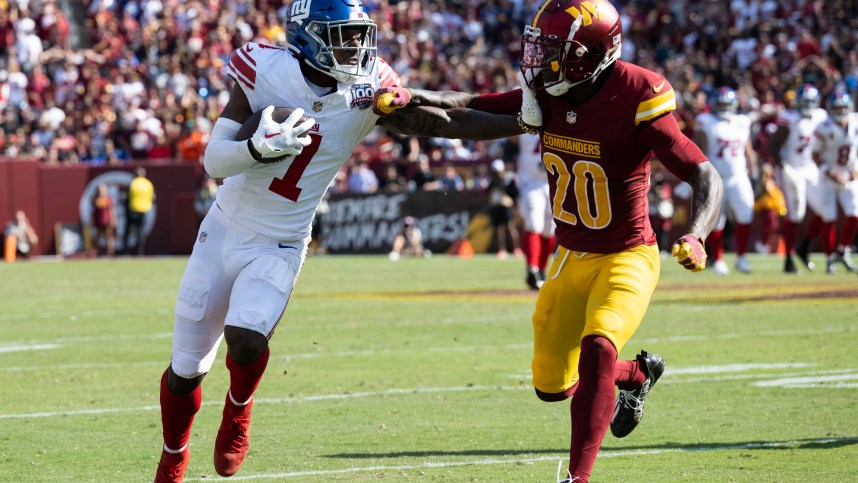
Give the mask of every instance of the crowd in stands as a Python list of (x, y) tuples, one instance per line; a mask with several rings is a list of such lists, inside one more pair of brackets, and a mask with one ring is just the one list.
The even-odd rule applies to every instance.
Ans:
[[(232, 51), (248, 41), (281, 44), (285, 39), (283, 19), (290, 0), (69, 0), (63, 12), (57, 0), (0, 0), (0, 156), (33, 157), (52, 163), (124, 164), (132, 159), (199, 164), (209, 130), (228, 97), (231, 84), (224, 71)], [(813, 83), (825, 95), (839, 82), (853, 92), (858, 86), (858, 4), (843, 0), (675, 0), (667, 3), (648, 0), (613, 1), (623, 17), (623, 58), (666, 75), (676, 90), (681, 104), (676, 114), (690, 133), (695, 115), (707, 109), (706, 96), (723, 84), (739, 91), (743, 111), (755, 113), (760, 121), (758, 144), (764, 156), (765, 127), (803, 82)], [(364, 0), (379, 28), (379, 53), (400, 75), (406, 87), (483, 92), (509, 90), (517, 85), (520, 31), (542, 2), (521, 0)], [(451, 140), (404, 138), (379, 130), (356, 152), (338, 185), (340, 190), (479, 189), (492, 159), (514, 159), (514, 141), (466, 142)]]

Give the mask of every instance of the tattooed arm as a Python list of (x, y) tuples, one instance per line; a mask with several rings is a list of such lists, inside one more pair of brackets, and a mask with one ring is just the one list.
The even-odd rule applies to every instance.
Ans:
[(472, 107), (478, 96), (473, 94), (454, 91), (431, 91), (419, 89), (408, 89), (411, 95), (410, 105), (419, 106), (437, 107), (442, 109)]
[(379, 119), (378, 124), (395, 133), (406, 135), (476, 140), (501, 138), (519, 135), (522, 131), (515, 116), (491, 114), (486, 112), (465, 108), (440, 109), (435, 107), (418, 107), (410, 105), (408, 107), (398, 110), (395, 114)]

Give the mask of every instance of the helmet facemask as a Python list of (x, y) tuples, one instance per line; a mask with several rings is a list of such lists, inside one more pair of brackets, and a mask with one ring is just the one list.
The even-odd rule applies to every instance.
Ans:
[(286, 24), (288, 48), (307, 65), (333, 78), (339, 82), (353, 82), (356, 78), (369, 75), (373, 71), (377, 58), (377, 26), (363, 10), (362, 5), (319, 2), (315, 3), (310, 7), (309, 2), (303, 4), (293, 3), (292, 8), (286, 17)]
[(620, 33), (613, 40), (614, 45), (608, 50), (604, 50), (602, 43), (598, 43), (599, 51), (593, 51), (574, 39), (583, 22), (583, 16), (578, 16), (571, 26), (567, 39), (562, 39), (555, 35), (544, 35), (538, 27), (526, 26), (522, 39), (522, 55), (520, 67), (531, 88), (539, 88), (536, 77), (542, 73), (542, 86), (550, 95), (557, 96), (563, 95), (572, 87), (589, 80), (603, 71), (620, 57), (621, 52)]

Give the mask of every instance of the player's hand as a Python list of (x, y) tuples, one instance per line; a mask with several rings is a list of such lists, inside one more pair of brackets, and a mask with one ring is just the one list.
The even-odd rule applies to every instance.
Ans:
[(521, 112), (519, 118), (519, 123), (522, 129), (526, 132), (534, 134), (540, 131), (543, 123), (542, 112), (536, 97), (536, 92), (529, 84), (530, 79), (526, 78), (524, 74), (520, 72), (519, 74), (522, 91), (522, 101)]
[(406, 88), (400, 87), (382, 87), (375, 91), (372, 102), (372, 109), (375, 114), (381, 116), (387, 116), (392, 114), (397, 110), (406, 106), (411, 101), (411, 94)]
[(262, 114), (256, 131), (249, 141), (258, 154), (260, 162), (286, 156), (298, 156), (302, 151), (303, 147), (309, 145), (312, 141), (308, 133), (315, 123), (315, 119), (308, 119), (298, 124), (304, 113), (303, 109), (297, 108), (282, 123), (278, 123), (272, 119), (273, 106), (268, 106)]
[(693, 234), (686, 234), (677, 240), (673, 245), (672, 250), (672, 254), (677, 260), (677, 262), (687, 269), (693, 272), (697, 272), (703, 270), (706, 266), (707, 257), (704, 249), (702, 240)]

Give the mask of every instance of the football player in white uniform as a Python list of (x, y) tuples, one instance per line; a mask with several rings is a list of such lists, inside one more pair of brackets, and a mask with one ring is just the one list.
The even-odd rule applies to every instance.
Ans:
[[(856, 267), (850, 257), (851, 249), (858, 227), (858, 139), (858, 113), (852, 112), (853, 104), (851, 96), (843, 90), (837, 89), (827, 104), (830, 118), (819, 125), (815, 131), (814, 144), (814, 157), (820, 166), (820, 216), (822, 220), (823, 251), (826, 255), (826, 271), (834, 274), (836, 262), (842, 263), (850, 272), (856, 272)], [(839, 205), (843, 212), (844, 218), (840, 238), (835, 251), (836, 225)]]
[[(812, 148), (813, 134), (817, 126), (828, 117), (827, 113), (819, 107), (820, 97), (818, 90), (812, 85), (806, 84), (800, 87), (796, 95), (797, 109), (789, 109), (779, 115), (777, 121), (778, 128), (772, 137), (770, 149), (776, 164), (787, 207), (787, 218), (783, 227), (783, 239), (786, 253), (784, 271), (788, 273), (796, 273), (797, 269), (792, 258), (795, 246), (797, 228), (804, 220), (808, 204), (814, 212), (820, 211), (818, 197), (819, 169), (812, 156)], [(803, 255), (802, 260), (809, 269), (813, 268)]]
[[(214, 445), (214, 465), (218, 475), (229, 476), (237, 472), (248, 451), (252, 397), (262, 377), (269, 357), (268, 341), (284, 311), (306, 255), (314, 213), (326, 189), (354, 149), (378, 122), (401, 133), (459, 138), (459, 132), (445, 132), (443, 122), (423, 125), (404, 115), (382, 121), (372, 101), (376, 89), (389, 87), (391, 103), (406, 102), (411, 93), (400, 86), (397, 74), (376, 55), (376, 24), (369, 18), (360, 0), (304, 0), (292, 2), (287, 14), (287, 46), (279, 47), (250, 42), (233, 53), (227, 71), (235, 82), (229, 101), (214, 126), (205, 154), (205, 169), (212, 178), (225, 178), (214, 205), (202, 223), (178, 293), (175, 311), (172, 359), (161, 380), (160, 399), (164, 444), (155, 482), (181, 482), (191, 457), (188, 446), (193, 419), (201, 404), (201, 382), (212, 366), (221, 340), (226, 339), (230, 387), (226, 394), (222, 422)], [(246, 141), (235, 140), (244, 122), (257, 111), (263, 112), (255, 133)], [(461, 112), (461, 118), (476, 131), (495, 129), (475, 112)], [(273, 106), (294, 108), (293, 114), (281, 124), (272, 119)], [(298, 122), (304, 112), (312, 113), (314, 119)], [(449, 111), (446, 119), (455, 118), (457, 111)], [(470, 139), (486, 139), (477, 133)]]
[(518, 208), (523, 224), (522, 244), (526, 257), (526, 283), (532, 289), (538, 289), (544, 281), (546, 264), (553, 247), (554, 224), (549, 192), (549, 186), (544, 165), (542, 161), (540, 136), (532, 134), (525, 134), (518, 137), (519, 147), (516, 170), (520, 194)]
[(717, 92), (713, 104), (714, 114), (704, 113), (697, 116), (694, 141), (706, 155), (721, 176), (724, 187), (722, 206), (717, 225), (707, 240), (714, 259), (713, 270), (720, 275), (726, 275), (730, 272), (723, 258), (723, 233), (728, 215), (734, 224), (737, 257), (734, 268), (745, 273), (750, 273), (750, 266), (746, 256), (749, 245), (754, 209), (754, 196), (751, 177), (755, 177), (757, 166), (756, 154), (751, 143), (751, 131), (752, 121), (748, 115), (737, 114), (738, 100), (736, 92), (728, 87), (721, 87)]

